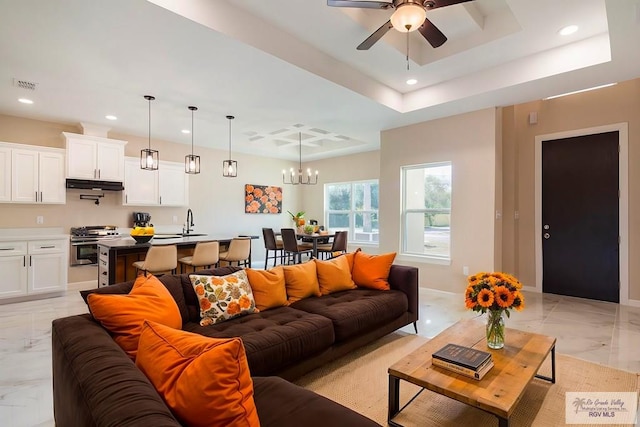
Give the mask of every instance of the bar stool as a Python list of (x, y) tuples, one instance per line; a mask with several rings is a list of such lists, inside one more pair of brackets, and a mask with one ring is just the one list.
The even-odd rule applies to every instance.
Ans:
[(177, 266), (177, 247), (174, 245), (164, 245), (162, 246), (151, 246), (148, 250), (144, 260), (134, 262), (133, 265), (136, 269), (136, 277), (140, 270), (154, 274), (154, 275), (167, 272), (174, 273)]
[(273, 257), (274, 262), (273, 264), (275, 268), (278, 255), (280, 258), (282, 264), (284, 260), (283, 242), (280, 240), (276, 240), (275, 234), (272, 228), (262, 228), (263, 235), (266, 255), (265, 256), (265, 271), (267, 268), (268, 260), (270, 259), (269, 254), (270, 250), (274, 252)]
[(181, 273), (184, 272), (184, 266), (187, 265), (192, 267), (195, 272), (197, 267), (205, 267), (209, 268), (212, 266), (217, 267), (219, 262), (219, 242), (216, 241), (212, 242), (197, 242), (192, 256), (188, 256), (178, 259), (178, 261), (181, 265)]
[(249, 259), (251, 251), (251, 237), (237, 237), (232, 239), (227, 250), (219, 253), (219, 260), (228, 262), (230, 266), (236, 261), (238, 265), (249, 266)]

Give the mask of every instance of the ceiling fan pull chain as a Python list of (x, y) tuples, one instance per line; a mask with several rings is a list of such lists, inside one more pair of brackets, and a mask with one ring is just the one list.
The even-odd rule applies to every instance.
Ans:
[(406, 35), (406, 55), (407, 67), (407, 71), (411, 70), (410, 69), (409, 56), (409, 33), (407, 30)]

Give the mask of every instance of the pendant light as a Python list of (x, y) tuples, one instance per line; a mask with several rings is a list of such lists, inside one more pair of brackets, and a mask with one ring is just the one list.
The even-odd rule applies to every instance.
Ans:
[(304, 174), (303, 176), (301, 155), (302, 151), (301, 144), (301, 131), (299, 134), (299, 167), (297, 173), (297, 177), (293, 168), (291, 168), (288, 175), (286, 174), (285, 170), (282, 171), (283, 179), (283, 184), (298, 185), (313, 185), (317, 184), (318, 178), (318, 171), (316, 170), (312, 180), (312, 175), (310, 167), (307, 170), (306, 177)]
[(151, 101), (155, 100), (155, 96), (145, 95), (144, 98), (148, 100), (149, 106), (149, 125), (148, 148), (141, 150), (140, 161), (140, 165), (141, 169), (148, 170), (157, 170), (159, 162), (159, 151), (151, 149)]
[(229, 115), (225, 117), (229, 120), (229, 156), (228, 160), (223, 160), (223, 177), (237, 177), (237, 161), (231, 160), (231, 121), (236, 117)]
[(188, 109), (191, 110), (191, 117), (192, 121), (191, 126), (191, 154), (186, 156), (185, 157), (185, 173), (190, 174), (200, 174), (200, 156), (193, 155), (194, 143), (194, 112), (198, 108), (194, 106), (189, 106)]

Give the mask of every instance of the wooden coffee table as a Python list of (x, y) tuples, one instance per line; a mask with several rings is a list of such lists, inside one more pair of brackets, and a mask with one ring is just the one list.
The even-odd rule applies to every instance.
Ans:
[[(423, 388), (418, 394), (426, 389), (488, 412), (496, 416), (499, 421), (499, 427), (509, 427), (509, 419), (528, 385), (535, 377), (555, 383), (555, 338), (538, 334), (507, 328), (505, 334), (505, 348), (498, 350), (489, 349), (486, 344), (484, 317), (458, 322), (441, 333), (419, 348), (396, 363), (388, 369), (389, 379), (388, 424), (392, 426), (402, 426), (392, 420), (403, 409), (399, 408), (399, 397), (400, 379)], [(432, 354), (448, 343), (453, 343), (491, 352), (495, 366), (486, 375), (482, 380), (478, 381), (439, 367), (431, 366)], [(550, 352), (551, 354), (552, 377), (541, 376), (536, 373)], [(411, 403), (417, 394), (405, 406)]]

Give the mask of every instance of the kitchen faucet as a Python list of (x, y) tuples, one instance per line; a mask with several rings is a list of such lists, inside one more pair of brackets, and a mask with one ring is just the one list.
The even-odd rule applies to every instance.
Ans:
[(191, 230), (192, 232), (193, 230), (194, 229), (190, 228), (194, 226), (192, 209), (191, 211), (190, 207), (187, 212), (187, 219), (185, 224), (186, 226), (186, 230), (183, 226), (183, 234), (189, 234)]

